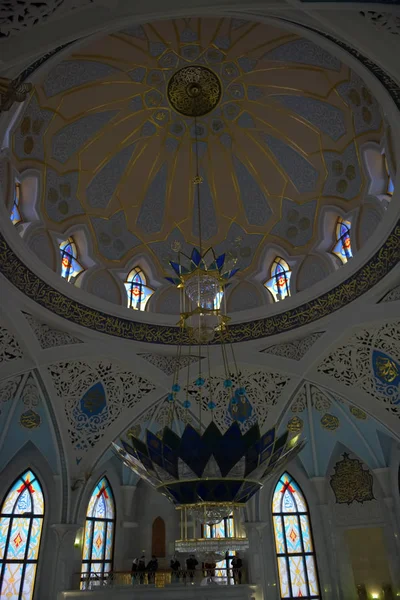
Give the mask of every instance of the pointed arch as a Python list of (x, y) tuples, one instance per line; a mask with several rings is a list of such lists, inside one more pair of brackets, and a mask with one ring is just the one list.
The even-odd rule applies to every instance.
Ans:
[(41, 485), (32, 470), (28, 469), (21, 474), (14, 482), (8, 491), (2, 503), (0, 515), (0, 594), (1, 598), (16, 598), (21, 599), (33, 597), (36, 573), (39, 556), (41, 538), (45, 508), (44, 497)]
[(316, 558), (308, 506), (305, 496), (297, 483), (286, 471), (278, 481), (274, 491), (272, 503), (272, 512), (277, 562), (280, 586), (280, 598), (296, 598), (300, 597), (308, 600), (313, 599), (317, 600), (321, 599)]
[(166, 555), (166, 533), (165, 522), (161, 517), (157, 517), (153, 522), (152, 527), (152, 554), (158, 558), (164, 558)]
[(78, 252), (76, 244), (73, 238), (69, 236), (65, 241), (61, 242), (59, 246), (61, 257), (61, 276), (66, 279), (70, 282), (74, 282), (78, 275), (82, 273), (84, 269), (78, 260)]
[(336, 221), (335, 235), (336, 241), (334, 246), (331, 252), (340, 259), (344, 265), (349, 259), (353, 257), (351, 245), (350, 233), (351, 227), (351, 223), (349, 220), (345, 220), (340, 217)]
[(272, 295), (275, 302), (282, 300), (291, 295), (290, 284), (291, 274), (292, 272), (287, 262), (283, 258), (276, 256), (272, 264), (270, 271), (270, 279), (263, 283), (264, 285)]
[(91, 495), (88, 505), (86, 517), (83, 546), (81, 578), (81, 588), (87, 588), (86, 583), (90, 583), (90, 579), (98, 579), (102, 580), (107, 578), (113, 567), (114, 533), (115, 535), (115, 505), (113, 493), (107, 477), (103, 477), (96, 485)]
[(125, 282), (124, 283), (127, 294), (128, 309), (129, 308), (136, 310), (145, 310), (148, 301), (154, 292), (152, 288), (147, 285), (147, 278), (143, 270), (139, 266), (135, 266), (129, 273)]

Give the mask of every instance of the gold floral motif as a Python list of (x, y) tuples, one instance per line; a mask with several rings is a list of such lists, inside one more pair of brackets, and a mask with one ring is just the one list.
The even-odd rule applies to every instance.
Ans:
[(182, 68), (175, 73), (171, 78), (168, 84), (167, 96), (172, 107), (178, 112), (184, 115), (193, 117), (205, 115), (215, 108), (219, 102), (221, 97), (221, 85), (216, 74), (208, 68), (200, 65), (191, 65)]
[(303, 428), (303, 420), (296, 416), (294, 416), (288, 421), (287, 426), (287, 428), (290, 432), (295, 433), (299, 433)]
[(41, 419), (40, 415), (32, 410), (29, 410), (21, 414), (20, 418), (20, 422), (21, 426), (27, 429), (35, 429), (39, 427), (41, 423)]
[(379, 377), (384, 381), (391, 383), (396, 380), (400, 373), (396, 364), (394, 361), (387, 357), (379, 356), (376, 360), (376, 368), (378, 372)]
[(139, 424), (137, 424), (128, 430), (127, 434), (127, 437), (131, 437), (138, 438), (141, 432), (141, 425)]
[(355, 406), (351, 406), (350, 409), (349, 408), (351, 414), (355, 417), (361, 420), (365, 420), (367, 419), (367, 415), (364, 411), (359, 408)]
[(344, 453), (341, 461), (337, 462), (334, 468), (336, 472), (331, 476), (330, 483), (336, 498), (336, 503), (345, 503), (350, 504), (356, 501), (360, 503), (368, 501), (374, 500), (373, 487), (373, 478), (371, 474), (368, 470), (363, 469), (362, 463), (357, 459), (350, 459), (348, 453)]
[(331, 431), (335, 431), (339, 426), (339, 419), (334, 415), (328, 414), (330, 413), (326, 413), (321, 419), (321, 424), (324, 429)]
[(193, 184), (195, 185), (203, 183), (203, 181), (204, 181), (202, 176), (198, 175), (196, 175), (193, 179)]

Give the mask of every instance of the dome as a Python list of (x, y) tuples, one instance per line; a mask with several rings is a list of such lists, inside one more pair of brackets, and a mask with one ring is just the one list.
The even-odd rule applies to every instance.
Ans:
[[(20, 208), (27, 226), (22, 239), (53, 270), (60, 271), (57, 245), (73, 235), (84, 272), (77, 286), (116, 304), (126, 304), (122, 282), (133, 266), (144, 267), (150, 287), (158, 291), (147, 307), (152, 311), (165, 312), (162, 296), (170, 260), (198, 243), (199, 232), (195, 193), (200, 192), (203, 245), (239, 259), (235, 283), (252, 281), (255, 288), (251, 299), (249, 289), (238, 290), (231, 308), (240, 310), (274, 301), (263, 287), (275, 255), (283, 258), (293, 272), (292, 294), (305, 290), (335, 273), (341, 263), (331, 254), (335, 239), (335, 223), (339, 217), (352, 224), (352, 253), (360, 250), (385, 213), (380, 200), (367, 206), (371, 178), (364, 154), (366, 145), (381, 154), (384, 130), (381, 110), (370, 89), (354, 71), (323, 47), (296, 34), (271, 25), (227, 18), (174, 19), (127, 28), (69, 49), (38, 77), (33, 94), (16, 117), (10, 136), (12, 166), (25, 181)], [(194, 68), (201, 74), (206, 107), (196, 116), (189, 98), (187, 79)]]

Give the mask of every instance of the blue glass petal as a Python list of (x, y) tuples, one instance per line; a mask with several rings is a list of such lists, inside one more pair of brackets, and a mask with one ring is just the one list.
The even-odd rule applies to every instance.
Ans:
[(181, 272), (181, 265), (175, 262), (171, 261), (169, 263), (174, 270), (179, 276)]
[(241, 268), (237, 268), (232, 270), (229, 272), (229, 278), (233, 277), (240, 269)]
[(225, 261), (225, 253), (216, 258), (216, 264), (218, 269), (221, 269)]
[(191, 255), (191, 259), (197, 267), (199, 265), (201, 260), (201, 256), (199, 252), (196, 248), (193, 248)]

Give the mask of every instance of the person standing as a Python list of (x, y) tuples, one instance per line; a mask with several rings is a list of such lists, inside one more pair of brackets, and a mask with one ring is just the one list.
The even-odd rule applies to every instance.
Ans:
[(179, 576), (180, 566), (181, 566), (179, 561), (175, 555), (174, 555), (171, 560), (170, 563), (170, 567), (175, 579), (175, 581), (179, 581)]
[(193, 582), (194, 574), (198, 563), (197, 559), (196, 559), (194, 554), (191, 554), (187, 560), (186, 561), (186, 565), (187, 569), (191, 582), (192, 584)]
[(148, 578), (148, 582), (152, 584), (155, 582), (155, 574), (158, 568), (158, 561), (155, 555), (152, 555), (152, 557), (147, 566)]
[(142, 555), (138, 562), (138, 567), (137, 567), (139, 583), (142, 584), (144, 583), (144, 576), (146, 568), (145, 561), (145, 555)]
[(233, 570), (233, 576), (235, 585), (241, 584), (242, 572), (242, 566), (243, 564), (241, 559), (237, 553), (233, 558), (231, 562)]
[(133, 561), (131, 570), (132, 584), (133, 586), (136, 582), (138, 567), (138, 558), (134, 558)]

